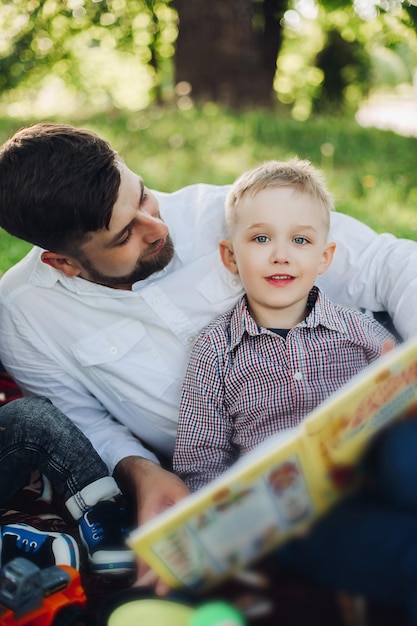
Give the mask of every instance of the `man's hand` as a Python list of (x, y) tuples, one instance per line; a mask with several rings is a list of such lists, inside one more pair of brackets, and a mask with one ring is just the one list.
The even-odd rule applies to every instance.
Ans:
[[(190, 491), (180, 478), (150, 460), (134, 456), (126, 458), (119, 462), (115, 470), (115, 476), (121, 488), (126, 494), (130, 494), (135, 498), (137, 509), (137, 521), (140, 526), (188, 495)], [(164, 595), (170, 588), (154, 574), (143, 562), (138, 561), (138, 585), (149, 585), (155, 587), (155, 592), (159, 595)]]
[(383, 342), (381, 350), (381, 356), (385, 355), (387, 353), (395, 347), (395, 342), (390, 339), (388, 339)]
[(143, 524), (188, 495), (190, 491), (180, 478), (163, 468), (155, 462), (139, 457), (130, 456), (120, 461), (115, 470), (115, 477), (124, 492), (133, 496), (136, 501), (138, 514), (137, 519), (139, 525)]

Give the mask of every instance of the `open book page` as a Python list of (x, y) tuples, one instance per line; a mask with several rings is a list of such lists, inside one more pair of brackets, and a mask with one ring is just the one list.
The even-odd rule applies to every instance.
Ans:
[(134, 532), (130, 538), (130, 543), (140, 556), (172, 586), (185, 586), (194, 590), (205, 590), (271, 550), (285, 538), (296, 531), (315, 515), (315, 505), (311, 495), (310, 475), (299, 439), (302, 430), (298, 428), (270, 439), (260, 447), (245, 456), (219, 478)]
[(184, 586), (196, 590), (208, 589), (273, 549), (320, 515), (337, 500), (354, 487), (355, 468), (368, 442), (387, 423), (404, 415), (417, 402), (417, 338), (399, 346), (364, 370), (310, 414), (303, 424), (292, 430), (274, 435), (247, 454), (215, 481), (188, 497), (132, 533), (128, 543), (172, 587)]

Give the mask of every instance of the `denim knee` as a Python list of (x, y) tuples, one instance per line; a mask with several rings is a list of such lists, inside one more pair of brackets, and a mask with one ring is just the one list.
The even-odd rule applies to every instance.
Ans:
[(61, 436), (65, 431), (69, 435), (76, 428), (68, 417), (67, 417), (45, 397), (31, 397), (29, 398), (20, 398), (8, 403), (0, 408), (0, 425), (4, 427), (10, 424), (13, 428), (14, 436), (16, 440), (24, 440), (31, 441), (35, 440), (42, 441), (46, 438), (53, 439), (57, 436)]

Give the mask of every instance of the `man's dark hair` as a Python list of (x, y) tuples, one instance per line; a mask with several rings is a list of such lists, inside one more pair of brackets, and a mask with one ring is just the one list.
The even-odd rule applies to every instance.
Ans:
[(48, 250), (64, 253), (74, 253), (88, 237), (87, 233), (108, 227), (120, 185), (120, 173), (117, 154), (106, 141), (90, 131), (60, 124), (40, 123), (33, 126), (19, 130), (0, 148), (0, 226), (12, 235)]

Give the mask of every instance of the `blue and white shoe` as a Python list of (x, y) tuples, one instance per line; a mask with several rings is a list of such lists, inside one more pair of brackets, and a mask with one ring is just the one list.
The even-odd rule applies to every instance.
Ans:
[(1, 567), (16, 557), (23, 557), (32, 562), (42, 569), (54, 565), (68, 565), (78, 570), (80, 563), (78, 546), (75, 540), (69, 535), (62, 533), (40, 531), (26, 524), (8, 524), (1, 527), (0, 538), (1, 536)]
[(81, 539), (87, 550), (90, 567), (93, 572), (108, 575), (125, 575), (136, 571), (136, 561), (133, 551), (128, 548), (125, 541), (128, 530), (125, 509), (113, 501), (102, 501), (86, 511), (79, 521), (79, 530)]

